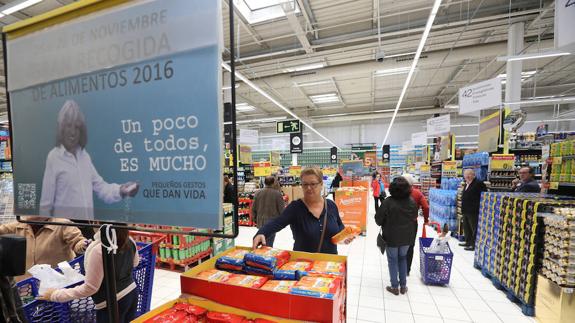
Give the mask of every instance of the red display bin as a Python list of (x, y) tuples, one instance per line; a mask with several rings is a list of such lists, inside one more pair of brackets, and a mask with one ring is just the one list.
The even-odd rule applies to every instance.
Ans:
[[(182, 293), (200, 296), (218, 303), (246, 310), (293, 320), (320, 322), (345, 322), (346, 287), (347, 273), (344, 274), (344, 280), (342, 288), (334, 295), (333, 299), (327, 299), (281, 293), (264, 290), (243, 287), (208, 281), (195, 277), (204, 270), (213, 269), (218, 258), (236, 249), (251, 249), (244, 247), (237, 247), (229, 250), (192, 269), (181, 275), (181, 289)], [(343, 256), (300, 252), (290, 251), (291, 259), (302, 259), (344, 262), (347, 269), (347, 257)]]

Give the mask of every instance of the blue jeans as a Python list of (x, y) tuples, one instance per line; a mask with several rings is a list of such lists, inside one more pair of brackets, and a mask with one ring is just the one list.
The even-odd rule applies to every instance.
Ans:
[[(407, 263), (407, 253), (409, 248), (409, 244), (405, 246), (395, 247), (387, 247), (386, 251), (388, 262), (389, 273), (390, 275), (391, 287), (398, 288), (398, 286), (405, 287), (406, 285)], [(399, 280), (397, 279), (399, 274)]]

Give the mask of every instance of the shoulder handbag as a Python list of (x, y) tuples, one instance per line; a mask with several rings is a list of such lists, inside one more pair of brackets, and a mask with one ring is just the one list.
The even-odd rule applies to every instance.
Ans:
[(322, 233), (320, 239), (319, 245), (318, 246), (317, 253), (321, 253), (321, 248), (322, 250), (323, 243), (325, 236), (325, 231), (327, 230), (326, 226), (327, 222), (328, 213), (327, 202), (327, 201), (324, 197), (324, 204), (325, 212), (323, 224)]
[[(377, 240), (377, 245), (380, 250), (381, 254), (384, 255), (385, 253), (386, 248), (387, 244), (384, 237), (383, 232), (383, 226), (380, 226), (380, 232), (378, 233)], [(383, 207), (383, 206), (384, 205), (380, 206)]]
[(383, 227), (380, 227), (380, 232), (378, 233), (377, 240), (377, 245), (379, 248), (382, 255), (386, 254), (385, 253), (387, 243), (386, 242), (383, 235)]

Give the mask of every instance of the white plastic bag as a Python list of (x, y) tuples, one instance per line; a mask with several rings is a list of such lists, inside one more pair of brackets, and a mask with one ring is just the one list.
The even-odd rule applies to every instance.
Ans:
[(450, 250), (448, 244), (448, 238), (450, 236), (443, 236), (445, 237), (434, 238), (434, 239), (426, 251), (430, 253), (447, 254), (449, 254)]
[(39, 295), (44, 295), (47, 289), (60, 289), (84, 280), (84, 276), (75, 271), (68, 263), (64, 262), (57, 265), (61, 268), (63, 274), (58, 272), (46, 264), (35, 265), (27, 271), (35, 278), (39, 280)]

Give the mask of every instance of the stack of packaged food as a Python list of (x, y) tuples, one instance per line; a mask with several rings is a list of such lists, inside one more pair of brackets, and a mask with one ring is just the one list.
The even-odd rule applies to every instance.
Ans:
[(547, 278), (562, 286), (571, 287), (575, 286), (575, 208), (565, 207), (556, 207), (552, 209), (553, 216), (548, 216), (544, 218), (545, 226), (544, 242), (545, 241), (543, 264), (541, 272)]
[(289, 251), (281, 250), (267, 247), (263, 247), (252, 251), (237, 249), (219, 258), (216, 262), (216, 269), (212, 269), (201, 272), (195, 277), (210, 281), (278, 292), (322, 298), (332, 298), (343, 286), (345, 267), (343, 263), (328, 261), (316, 261), (301, 259), (291, 260)]

